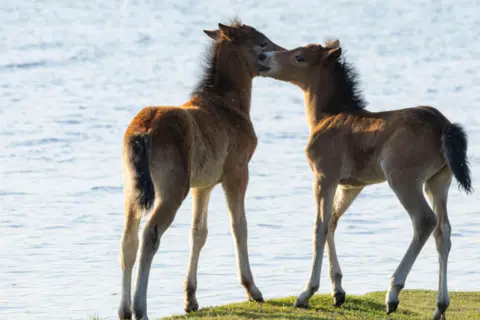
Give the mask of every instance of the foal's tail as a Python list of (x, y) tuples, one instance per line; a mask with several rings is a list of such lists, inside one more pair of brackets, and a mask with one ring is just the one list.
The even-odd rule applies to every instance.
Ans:
[(151, 147), (151, 136), (147, 133), (145, 134), (135, 134), (127, 138), (126, 146), (128, 155), (126, 159), (131, 167), (132, 180), (134, 192), (136, 199), (136, 204), (143, 209), (148, 210), (152, 207), (155, 197), (154, 187), (150, 171)]
[(443, 130), (441, 139), (442, 143), (442, 150), (445, 157), (450, 168), (459, 184), (459, 187), (462, 187), (467, 194), (472, 192), (472, 190), (469, 163), (467, 157), (467, 136), (462, 126), (454, 123), (452, 124), (448, 124)]

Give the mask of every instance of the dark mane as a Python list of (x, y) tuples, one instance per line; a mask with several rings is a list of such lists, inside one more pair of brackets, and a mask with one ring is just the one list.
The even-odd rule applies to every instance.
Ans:
[[(202, 65), (203, 70), (203, 74), (200, 80), (191, 94), (192, 99), (204, 99), (208, 96), (214, 95), (221, 96), (223, 92), (223, 88), (229, 87), (229, 83), (225, 81), (226, 77), (224, 77), (216, 67), (217, 65), (217, 51), (220, 46), (224, 44), (225, 39), (217, 38), (207, 49)], [(235, 18), (227, 25), (234, 27), (241, 27), (242, 25), (241, 21), (237, 18)], [(222, 78), (222, 82), (218, 80)], [(212, 100), (210, 96), (208, 100)]]
[(193, 99), (207, 92), (211, 92), (215, 87), (215, 76), (217, 72), (217, 68), (216, 67), (217, 63), (217, 59), (216, 54), (218, 46), (220, 46), (220, 42), (218, 40), (210, 44), (206, 51), (204, 59), (202, 63), (203, 74), (201, 79), (197, 84), (191, 95)]
[(343, 57), (338, 61), (336, 62), (334, 67), (337, 78), (336, 91), (329, 104), (331, 107), (324, 111), (336, 113), (363, 110), (367, 104), (364, 99), (362, 90), (359, 87), (359, 77), (354, 67), (351, 63), (346, 62)]

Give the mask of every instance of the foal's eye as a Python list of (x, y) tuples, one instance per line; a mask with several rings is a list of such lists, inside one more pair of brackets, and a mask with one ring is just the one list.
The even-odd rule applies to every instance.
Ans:
[(304, 57), (300, 55), (296, 55), (295, 58), (297, 62), (305, 62), (305, 61)]
[(267, 47), (268, 43), (266, 42), (262, 43), (260, 46), (263, 48)]

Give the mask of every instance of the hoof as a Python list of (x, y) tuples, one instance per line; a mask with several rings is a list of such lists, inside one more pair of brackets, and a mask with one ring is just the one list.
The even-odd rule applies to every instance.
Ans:
[(299, 308), (305, 309), (308, 308), (308, 302), (304, 301), (300, 301), (297, 299), (294, 305), (294, 307)]
[(336, 292), (333, 297), (334, 303), (334, 304), (336, 307), (340, 307), (345, 301), (346, 296), (345, 292)]
[(446, 320), (445, 314), (441, 314), (438, 309), (436, 309), (433, 315), (433, 319), (436, 320)]
[(437, 307), (434, 313), (433, 318), (435, 320), (444, 320), (446, 319), (445, 312), (448, 307), (448, 304), (441, 303), (437, 303)]
[(131, 320), (132, 318), (132, 312), (123, 308), (121, 308), (120, 310), (119, 308), (118, 315), (120, 320)]
[(264, 301), (263, 296), (261, 292), (255, 285), (251, 286), (249, 290), (247, 290), (248, 300), (252, 302), (256, 302), (263, 303)]
[(199, 307), (199, 305), (197, 301), (195, 300), (188, 302), (185, 303), (184, 310), (186, 313), (190, 313), (193, 312), (198, 311)]
[(262, 296), (258, 297), (254, 298), (252, 297), (248, 300), (251, 302), (263, 303), (265, 302)]
[(309, 299), (311, 296), (308, 292), (303, 292), (297, 299), (294, 305), (294, 307), (299, 308), (306, 308), (308, 307), (308, 303)]
[(149, 320), (148, 316), (147, 315), (145, 311), (144, 313), (144, 310), (135, 309), (134, 307), (134, 319), (137, 320)]
[(398, 307), (399, 303), (399, 301), (395, 301), (397, 302), (388, 302), (386, 311), (387, 315), (388, 315), (396, 311)]

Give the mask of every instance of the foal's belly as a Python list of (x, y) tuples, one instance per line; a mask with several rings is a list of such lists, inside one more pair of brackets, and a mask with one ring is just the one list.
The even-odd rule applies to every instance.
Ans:
[(386, 181), (386, 179), (375, 179), (377, 180), (369, 179), (370, 180), (364, 179), (360, 179), (352, 177), (353, 178), (349, 178), (340, 180), (340, 185), (345, 186), (343, 187), (358, 188), (363, 187), (374, 184), (382, 183)]
[(218, 157), (212, 156), (204, 158), (205, 162), (197, 162), (193, 161), (191, 173), (190, 178), (190, 182), (191, 188), (199, 188), (211, 186), (220, 182), (223, 174), (224, 162), (224, 157), (220, 156)]
[(369, 185), (381, 183), (385, 182), (386, 180), (385, 176), (381, 167), (374, 163), (372, 163), (367, 166), (360, 169), (359, 168), (355, 168), (342, 177), (340, 181), (340, 185), (348, 187), (363, 187)]

